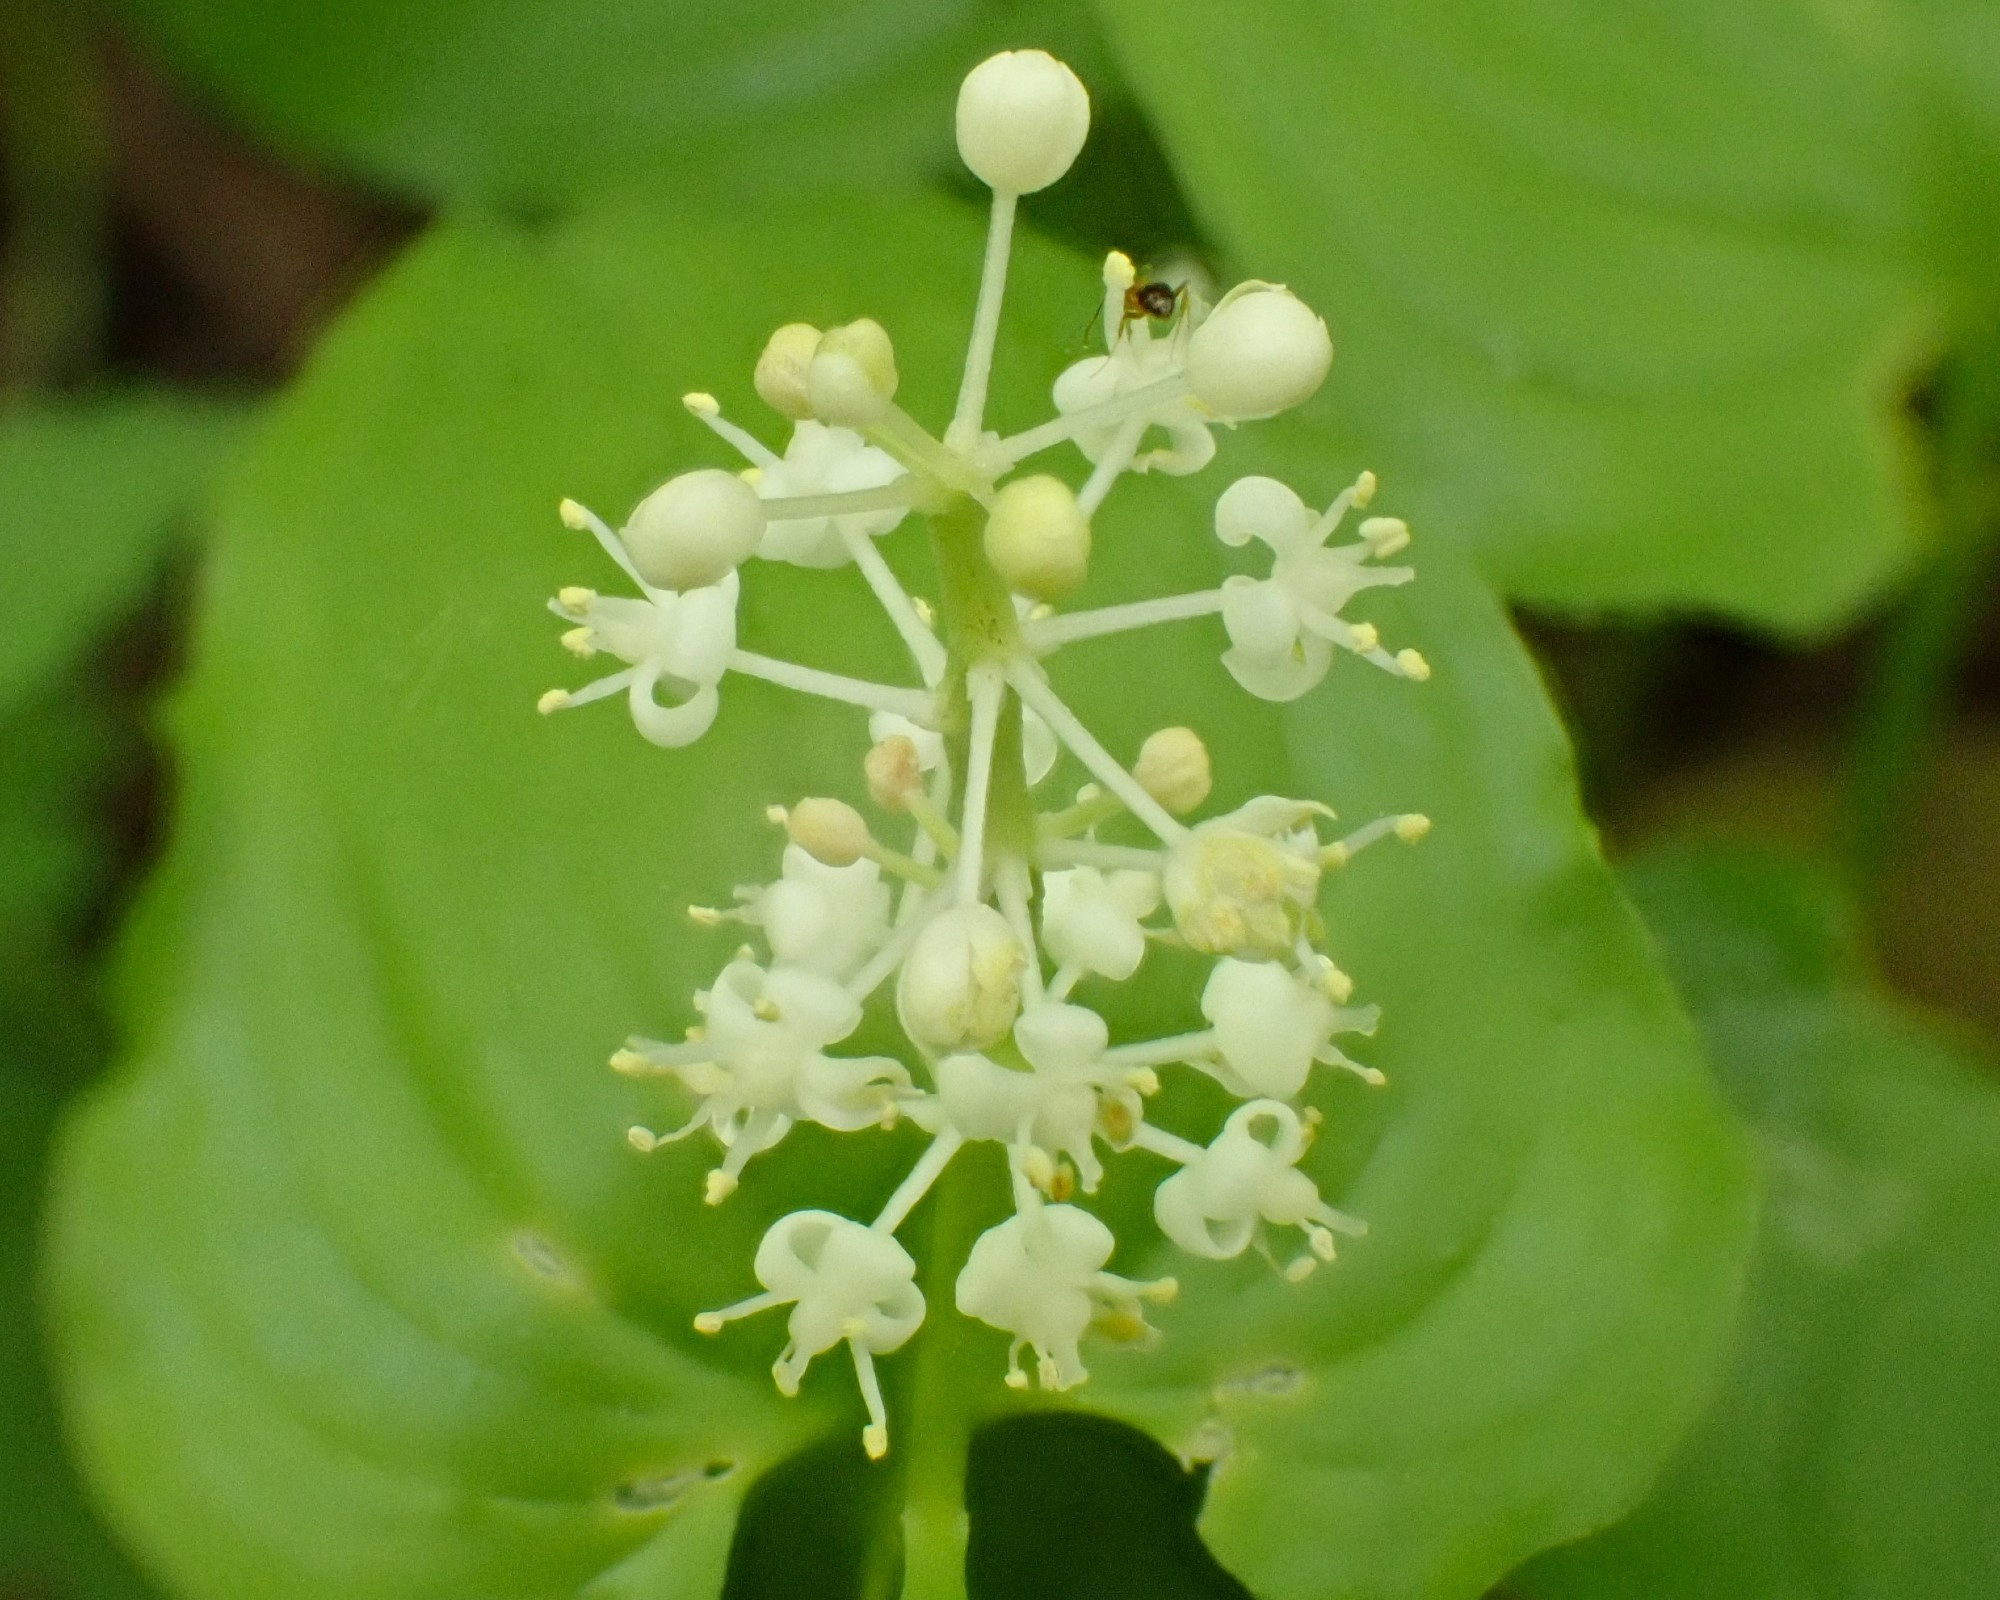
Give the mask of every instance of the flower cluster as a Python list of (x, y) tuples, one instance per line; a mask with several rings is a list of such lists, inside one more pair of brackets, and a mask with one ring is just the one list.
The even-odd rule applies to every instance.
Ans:
[[(788, 835), (777, 880), (737, 890), (734, 906), (690, 908), (697, 924), (746, 926), (755, 936), (692, 1001), (700, 1020), (675, 1042), (635, 1037), (611, 1059), (619, 1072), (671, 1080), (692, 1104), (674, 1131), (630, 1130), (642, 1152), (704, 1132), (721, 1149), (705, 1197), (719, 1205), (799, 1121), (848, 1134), (909, 1121), (929, 1134), (928, 1146), (871, 1220), (800, 1210), (773, 1225), (750, 1265), (761, 1292), (696, 1319), (704, 1333), (768, 1309), (791, 1307), (774, 1376), (789, 1395), (814, 1357), (845, 1343), (866, 1405), (869, 1454), (887, 1450), (887, 1416), (874, 1363), (912, 1338), (928, 1309), (897, 1231), (969, 1142), (1005, 1148), (1014, 1214), (975, 1240), (956, 1276), (955, 1308), (1012, 1336), (1005, 1382), (1061, 1390), (1085, 1380), (1084, 1336), (1147, 1337), (1144, 1305), (1172, 1297), (1174, 1280), (1136, 1281), (1107, 1271), (1117, 1241), (1078, 1199), (1097, 1190), (1106, 1153), (1146, 1151), (1172, 1169), (1156, 1187), (1155, 1218), (1166, 1237), (1195, 1256), (1221, 1260), (1255, 1250), (1296, 1281), (1363, 1225), (1329, 1206), (1300, 1166), (1318, 1117), (1296, 1103), (1316, 1065), (1381, 1080), (1335, 1042), (1374, 1031), (1377, 1016), (1321, 947), (1321, 878), (1381, 838), (1420, 839), (1422, 815), (1389, 816), (1337, 838), (1324, 804), (1271, 796), (1195, 821), (1212, 787), (1207, 747), (1190, 728), (1156, 730), (1128, 766), (1102, 744), (1054, 690), (1043, 663), (1068, 643), (1154, 625), (1220, 617), (1226, 668), (1250, 695), (1282, 702), (1312, 689), (1341, 649), (1401, 678), (1422, 681), (1428, 666), (1340, 613), (1361, 589), (1410, 581), (1411, 569), (1380, 564), (1409, 542), (1401, 520), (1367, 517), (1350, 543), (1330, 542), (1376, 490), (1365, 472), (1319, 512), (1273, 478), (1240, 478), (1214, 504), (1214, 532), (1228, 546), (1266, 545), (1269, 575), (1231, 577), (1214, 589), (1080, 611), (1056, 610), (1087, 573), (1093, 515), (1126, 472), (1196, 473), (1216, 455), (1214, 430), (1295, 407), (1319, 387), (1333, 355), (1325, 324), (1281, 285), (1247, 281), (1208, 305), (1191, 288), (1145, 283), (1118, 252), (1104, 263), (1103, 347), (1056, 378), (1051, 421), (1005, 438), (983, 424), (1017, 200), (1065, 173), (1089, 129), (1087, 92), (1065, 65), (1036, 50), (994, 56), (966, 78), (957, 111), (959, 149), (994, 194), (986, 256), (956, 412), (938, 435), (898, 407), (894, 345), (876, 321), (779, 327), (755, 367), (756, 393), (793, 428), (781, 455), (695, 393), (685, 405), (748, 463), (682, 473), (643, 499), (618, 532), (570, 501), (563, 520), (591, 532), (637, 590), (630, 598), (565, 587), (552, 603), (573, 654), (623, 663), (583, 689), (544, 695), (545, 712), (624, 692), (639, 733), (669, 748), (696, 741), (716, 718), (724, 676), (743, 673), (872, 712), (861, 770), (876, 822), (841, 800), (812, 796), (770, 814)], [(858, 571), (908, 648), (915, 684), (871, 683), (741, 649), (735, 633), (741, 569), (752, 559)], [(1198, 1032), (1114, 1043), (1100, 1013), (1071, 998), (1084, 980), (1128, 981), (1157, 943), (1210, 958)], [(1170, 1067), (1205, 1074), (1242, 1103), (1204, 1143), (1150, 1121), (1147, 1104)], [(913, 513), (928, 519), (943, 601), (934, 609), (905, 589), (875, 545)], [(906, 1059), (837, 1054), (876, 995), (892, 998)], [(1032, 797), (1062, 750), (1090, 774), (1072, 800), (1042, 808)], [(1017, 471), (1031, 456), (1069, 444), (1091, 465), (1083, 484)]]

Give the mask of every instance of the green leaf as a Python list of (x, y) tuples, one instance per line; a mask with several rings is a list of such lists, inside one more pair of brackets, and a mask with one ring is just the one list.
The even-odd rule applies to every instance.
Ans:
[[(908, 408), (933, 419), (950, 406), (978, 268), (978, 220), (946, 205), (828, 200), (775, 216), (609, 213), (531, 237), (467, 222), (436, 231), (347, 316), (275, 419), (223, 505), (193, 679), (175, 718), (188, 786), (172, 858), (135, 928), (125, 994), (136, 1059), (73, 1127), (61, 1174), (54, 1263), (72, 1407), (124, 1530), (188, 1596), (713, 1596), (745, 1486), (794, 1453), (858, 1428), (851, 1377), (823, 1361), (787, 1403), (766, 1372), (783, 1334), (768, 1320), (698, 1339), (690, 1314), (741, 1297), (762, 1228), (802, 1203), (868, 1215), (921, 1145), (915, 1130), (844, 1138), (798, 1129), (720, 1210), (696, 1203), (709, 1153), (691, 1141), (641, 1161), (622, 1130), (674, 1117), (673, 1093), (607, 1073), (603, 1057), (628, 1031), (678, 1028), (733, 941), (687, 927), (679, 908), (769, 875), (777, 853), (760, 808), (815, 792), (860, 796), (861, 719), (732, 677), (714, 730), (686, 752), (645, 746), (615, 703), (543, 721), (531, 708), (550, 681), (578, 681), (540, 608), (559, 584), (611, 580), (593, 546), (555, 524), (563, 493), (620, 514), (675, 464), (720, 458), (674, 397), (698, 386), (759, 427), (747, 375), (772, 324), (876, 314), (894, 331)], [(1631, 1503), (1691, 1412), (1730, 1305), (1748, 1218), (1743, 1161), (1686, 1024), (1580, 818), (1562, 734), (1498, 605), (1446, 546), (1422, 546), (1422, 579), (1371, 611), (1393, 643), (1422, 645), (1438, 671), (1421, 689), (1352, 664), (1289, 713), (1248, 701), (1223, 674), (1213, 621), (1166, 640), (1081, 646), (1058, 685), (1127, 754), (1159, 720), (1187, 718), (1212, 742), (1223, 806), (1264, 791), (1325, 795), (1357, 818), (1419, 804), (1438, 819), (1432, 840), (1363, 858), (1331, 901), (1335, 952), (1390, 1018), (1372, 1049), (1394, 1086), (1325, 1083), (1316, 1176), (1375, 1226), (1339, 1266), (1292, 1290), (1254, 1259), (1192, 1273), (1153, 1356), (1100, 1358), (1082, 1403), (1140, 1421), (1177, 1451), (1229, 1438), (1203, 1525), (1219, 1556), (1264, 1595), (1465, 1596), (1539, 1546), (1604, 1522)], [(954, 1318), (947, 1260), (926, 1263), (933, 1325), (884, 1371), (893, 1391), (891, 1474), (1001, 1406), (1005, 1337)], [(1099, 516), (1092, 596), (1162, 593), (1215, 581), (1209, 512), (1222, 480), (1133, 482)], [(745, 645), (875, 677), (898, 674), (894, 640), (854, 578), (758, 565), (746, 576)], [(1028, 240), (1017, 261), (995, 383), (1000, 425), (1036, 422), (1098, 281), (1094, 265)], [(1134, 1156), (1100, 1197), (1132, 1271), (1164, 1265), (1148, 1209), (1160, 1164)], [(1191, 1024), (1201, 968), (1163, 956), (1129, 992), (1126, 1026)], [(1322, 500), (1356, 468), (1297, 432), (1269, 447)], [(1170, 1094), (1168, 1126), (1213, 1127), (1212, 1098)], [(914, 578), (922, 553), (913, 528), (887, 542)]]
[(1715, 848), (1664, 853), (1639, 863), (1627, 878), (1681, 975), (1730, 1095), (1754, 1128), (1767, 1191), (1745, 1320), (1724, 1392), (1646, 1503), (1619, 1527), (1534, 1563), (1510, 1587), (1547, 1600), (1824, 1597), (1828, 1600), (1973, 1600), (2000, 1591), (2000, 1387), (1991, 1358), (2000, 1334), (2000, 1102), (1990, 1055), (1978, 1055), (1882, 995), (1867, 978), (1845, 932), (1845, 907), (1820, 879), (1782, 860)]
[(43, 403), (7, 412), (0, 420), (0, 547), (21, 601), (0, 637), (0, 712), (86, 649), (156, 574), (173, 517), (189, 509), (239, 435), (242, 413), (238, 406), (175, 394), (138, 392), (65, 403)]
[(1445, 0), (1385, 7), (1360, 0), (1283, 0), (1224, 8), (1193, 0), (1099, 0), (1120, 59), (1233, 269), (1290, 282), (1326, 314), (1341, 355), (1316, 412), (1424, 515), (1420, 525), (1472, 543), (1492, 578), (1513, 597), (1575, 609), (1713, 608), (1778, 630), (1825, 630), (1866, 603), (1918, 553), (1903, 406), (1944, 318), (1914, 259), (1915, 146), (1884, 44), (1857, 15), (1775, 1), (1611, 8), (1578, 0), (1512, 0), (1470, 8)]
[(556, 202), (637, 182), (681, 188), (725, 171), (737, 185), (755, 176), (784, 201), (787, 191), (893, 181), (946, 164), (956, 83), (974, 61), (1022, 38), (1087, 59), (1095, 36), (1066, 0), (825, 0), (806, 6), (791, 0), (589, 0), (563, 5), (524, 5), (515, 0), (354, 0), (348, 4), (275, 9), (252, 0), (120, 0), (120, 7), (172, 61), (271, 136), (306, 153), (416, 194), (452, 200)]

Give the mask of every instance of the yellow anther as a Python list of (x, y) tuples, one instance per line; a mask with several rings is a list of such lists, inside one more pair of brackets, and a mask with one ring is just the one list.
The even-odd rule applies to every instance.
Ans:
[(582, 506), (573, 499), (565, 498), (559, 503), (559, 517), (566, 527), (574, 531), (585, 531), (589, 525), (588, 515)]
[(1351, 997), (1354, 987), (1353, 979), (1329, 961), (1320, 975), (1319, 981), (1326, 994), (1337, 1004), (1343, 1004)]
[(1047, 1188), (1047, 1192), (1051, 1199), (1059, 1203), (1066, 1202), (1075, 1196), (1077, 1189), (1077, 1181), (1075, 1172), (1066, 1162), (1056, 1167)]
[(1282, 1276), (1288, 1283), (1295, 1284), (1303, 1283), (1316, 1270), (1317, 1262), (1310, 1256), (1300, 1256), (1282, 1269)]
[(928, 627), (933, 626), (935, 622), (935, 612), (932, 606), (921, 596), (912, 595), (911, 600), (912, 608), (920, 620)]
[(1423, 682), (1430, 678), (1432, 669), (1425, 658), (1416, 649), (1405, 649), (1397, 653), (1395, 658), (1398, 666), (1405, 675), (1414, 681)]
[(579, 627), (562, 633), (559, 641), (563, 648), (579, 658), (588, 658), (595, 655), (597, 651), (594, 641), (594, 630), (588, 627)]
[(628, 1048), (621, 1048), (609, 1057), (609, 1066), (615, 1071), (625, 1075), (643, 1075), (648, 1072), (651, 1064), (642, 1054)]
[(788, 809), (782, 805), (774, 804), (766, 807), (764, 814), (767, 822), (775, 826), (782, 827), (786, 826), (788, 817)]
[(1351, 857), (1351, 852), (1344, 843), (1334, 842), (1323, 846), (1319, 853), (1319, 859), (1322, 866), (1330, 870), (1339, 868), (1345, 865)]
[(1378, 482), (1376, 475), (1371, 471), (1363, 470), (1353, 485), (1353, 503), (1357, 508), (1364, 509), (1369, 505), (1376, 491)]
[(880, 1460), (886, 1456), (889, 1447), (887, 1425), (871, 1423), (863, 1427), (862, 1438), (865, 1453), (870, 1460)]
[(567, 610), (574, 612), (586, 611), (597, 598), (596, 592), (588, 587), (580, 586), (564, 586), (558, 593), (557, 599), (560, 605)]
[(690, 413), (698, 417), (707, 418), (719, 415), (721, 407), (713, 394), (698, 391), (685, 394), (682, 398), (682, 404)]
[(1371, 624), (1363, 622), (1352, 625), (1353, 646), (1356, 650), (1365, 652), (1377, 648), (1380, 642), (1379, 631)]
[(638, 1151), (643, 1154), (649, 1154), (659, 1147), (660, 1141), (652, 1131), (640, 1125), (634, 1125), (627, 1129), (628, 1142)]
[(720, 1333), (726, 1325), (726, 1319), (716, 1312), (706, 1311), (697, 1314), (693, 1320), (693, 1326), (697, 1332), (707, 1335), (714, 1335)]
[(1432, 824), (1427, 815), (1413, 813), (1402, 816), (1395, 822), (1394, 831), (1398, 839), (1406, 843), (1414, 843), (1424, 838), (1431, 829)]
[(536, 708), (539, 713), (547, 715), (566, 707), (570, 700), (569, 692), (558, 687), (545, 692), (536, 702)]
[(721, 925), (724, 920), (723, 913), (715, 907), (692, 904), (687, 907), (687, 914), (690, 920), (700, 927), (713, 928)]
[(736, 1177), (720, 1169), (714, 1169), (706, 1175), (704, 1190), (704, 1203), (711, 1206), (719, 1205), (733, 1194), (738, 1186)]
[(1141, 1298), (1159, 1304), (1171, 1303), (1177, 1298), (1179, 1291), (1178, 1279), (1167, 1277), (1137, 1286), (1137, 1292)]
[(776, 1003), (767, 997), (763, 997), (754, 1002), (753, 1011), (757, 1019), (766, 1022), (777, 1022), (780, 1018), (780, 1012)]

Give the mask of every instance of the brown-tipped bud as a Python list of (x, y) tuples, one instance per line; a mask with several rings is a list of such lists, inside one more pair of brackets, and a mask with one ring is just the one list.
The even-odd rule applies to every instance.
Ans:
[(1154, 732), (1143, 744), (1133, 774), (1143, 789), (1172, 815), (1185, 815), (1201, 805), (1212, 789), (1212, 772), (1209, 754), (1200, 737), (1187, 727), (1169, 727)]
[(876, 805), (887, 811), (900, 812), (905, 809), (910, 795), (923, 787), (918, 750), (913, 740), (901, 734), (888, 737), (871, 747), (864, 761), (864, 771), (870, 796)]
[(823, 797), (802, 799), (786, 814), (786, 827), (791, 840), (824, 865), (839, 867), (850, 865), (869, 851), (873, 843), (867, 824), (858, 811), (843, 801)]
[(803, 322), (786, 324), (772, 334), (756, 365), (753, 382), (759, 396), (776, 412), (795, 422), (813, 415), (807, 392), (807, 372), (821, 341), (821, 330)]

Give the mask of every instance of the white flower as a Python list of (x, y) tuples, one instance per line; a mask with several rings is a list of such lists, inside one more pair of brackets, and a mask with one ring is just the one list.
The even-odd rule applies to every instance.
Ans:
[[(551, 690), (537, 704), (544, 714), (583, 704), (623, 690), (637, 730), (652, 743), (670, 748), (691, 744), (710, 728), (719, 710), (718, 686), (735, 646), (739, 577), (730, 570), (714, 585), (680, 592), (652, 587), (639, 574), (616, 535), (589, 518), (601, 542), (640, 587), (644, 599), (604, 597), (585, 587), (565, 587), (550, 604), (555, 614), (574, 625), (563, 639), (564, 646), (583, 659), (606, 652), (631, 665), (575, 691)], [(566, 501), (565, 518), (587, 519), (589, 515)], [(668, 705), (657, 699), (662, 690), (672, 698)]]
[[(1199, 310), (1191, 305), (1165, 335), (1156, 338), (1147, 317), (1127, 318), (1125, 295), (1137, 279), (1132, 263), (1122, 253), (1113, 251), (1107, 258), (1102, 273), (1106, 292), (1102, 317), (1107, 354), (1083, 358), (1058, 376), (1052, 392), (1057, 411), (1067, 416), (1180, 376), (1186, 365), (1188, 344)], [(1134, 456), (1130, 470), (1142, 472), (1156, 468), (1173, 476), (1197, 472), (1213, 458), (1216, 448), (1209, 426), (1213, 419), (1190, 394), (1172, 393), (1142, 414), (1145, 426), (1161, 428), (1168, 436), (1168, 446)], [(1093, 464), (1105, 457), (1129, 423), (1116, 421), (1080, 430), (1074, 442)]]
[(1057, 181), (1071, 167), (1087, 136), (1091, 117), (1088, 93), (1068, 65), (1039, 50), (1001, 52), (976, 66), (962, 83), (956, 107), (956, 138), (961, 157), (978, 178), (998, 193), (1014, 195), (1033, 193)]
[[(903, 468), (886, 453), (866, 443), (858, 433), (809, 419), (796, 423), (782, 460), (758, 468), (753, 487), (763, 500), (835, 493), (881, 487), (904, 475)], [(842, 529), (878, 539), (893, 530), (908, 513), (902, 508), (771, 521), (755, 551), (761, 558), (814, 568), (835, 568), (852, 560)]]
[(782, 967), (767, 969), (741, 958), (729, 964), (708, 991), (695, 997), (704, 1025), (680, 1045), (635, 1039), (612, 1063), (627, 1072), (672, 1075), (703, 1100), (692, 1120), (664, 1138), (634, 1129), (634, 1142), (649, 1149), (708, 1125), (727, 1152), (723, 1166), (709, 1175), (707, 1199), (716, 1204), (734, 1190), (741, 1170), (751, 1157), (776, 1144), (797, 1120), (809, 1120), (836, 1131), (854, 1131), (892, 1118), (896, 1099), (911, 1086), (904, 1066), (887, 1057), (833, 1058), (822, 1052), (850, 1035), (861, 1021), (861, 1005), (839, 984), (814, 972)]
[(1093, 1216), (1073, 1206), (1033, 1204), (982, 1234), (975, 1242), (955, 1285), (957, 1310), (1013, 1335), (1005, 1382), (1024, 1389), (1029, 1381), (1018, 1360), (1023, 1346), (1034, 1348), (1040, 1385), (1046, 1390), (1066, 1390), (1089, 1377), (1078, 1349), (1082, 1335), (1095, 1323), (1128, 1341), (1148, 1334), (1139, 1301), (1172, 1298), (1173, 1279), (1144, 1285), (1103, 1271), (1116, 1245), (1110, 1229)]
[(1030, 957), (1005, 917), (990, 904), (954, 906), (935, 915), (916, 938), (903, 965), (897, 991), (897, 1013), (906, 1034), (917, 1046), (934, 1053), (984, 1049), (1006, 1036), (1019, 1011), (1022, 975)]
[(1122, 1130), (1136, 1127), (1141, 1113), (1134, 1081), (1145, 1076), (1103, 1062), (1109, 1032), (1101, 1017), (1083, 1007), (1045, 1003), (1024, 1012), (1014, 1027), (1014, 1041), (1031, 1070), (1014, 1070), (975, 1053), (948, 1056), (937, 1068), (938, 1102), (944, 1121), (968, 1139), (987, 1139), (1039, 1152), (1037, 1179), (1052, 1179), (1058, 1155), (1071, 1158), (1084, 1192), (1095, 1192), (1103, 1172), (1092, 1145), (1107, 1101), (1112, 1104), (1111, 1117)]
[(1271, 576), (1263, 581), (1233, 575), (1222, 584), (1223, 619), (1233, 647), (1221, 659), (1243, 688), (1263, 699), (1285, 702), (1305, 694), (1325, 676), (1336, 644), (1400, 675), (1422, 679), (1429, 670), (1414, 650), (1393, 658), (1381, 649), (1373, 626), (1342, 621), (1338, 612), (1363, 589), (1404, 584), (1415, 575), (1410, 567), (1369, 567), (1366, 562), (1399, 549), (1408, 539), (1407, 527), (1395, 519), (1373, 518), (1363, 523), (1361, 541), (1328, 549), (1325, 543), (1351, 505), (1365, 503), (1374, 485), (1368, 474), (1338, 498), (1323, 516), (1310, 511), (1290, 488), (1274, 479), (1254, 476), (1237, 480), (1216, 502), (1215, 529), (1224, 543), (1240, 547), (1255, 538), (1275, 554)]
[(1232, 422), (1265, 418), (1304, 402), (1320, 387), (1331, 365), (1333, 350), (1326, 324), (1284, 287), (1253, 280), (1234, 286), (1193, 333), (1187, 351), (1187, 376), (1194, 396), (1214, 414)]
[[(1298, 1112), (1281, 1102), (1263, 1098), (1238, 1107), (1209, 1146), (1161, 1184), (1155, 1195), (1155, 1219), (1169, 1239), (1191, 1253), (1212, 1259), (1234, 1258), (1250, 1245), (1263, 1224), (1301, 1228), (1318, 1259), (1333, 1260), (1335, 1231), (1356, 1235), (1365, 1232), (1365, 1225), (1323, 1203), (1313, 1182), (1295, 1167), (1310, 1143)], [(1286, 1276), (1303, 1277), (1312, 1268), (1312, 1256), (1291, 1263)]]
[(1129, 979), (1141, 963), (1147, 945), (1142, 921), (1159, 908), (1161, 892), (1158, 874), (1136, 869), (1118, 869), (1106, 872), (1088, 866), (1047, 872), (1043, 879), (1042, 940), (1058, 964), (1119, 981)]
[(714, 1334), (729, 1320), (784, 1304), (794, 1305), (787, 1324), (788, 1341), (772, 1369), (780, 1393), (795, 1396), (811, 1360), (844, 1340), (849, 1346), (870, 1420), (862, 1436), (868, 1456), (879, 1459), (887, 1450), (887, 1417), (871, 1358), (898, 1350), (921, 1325), (927, 1307), (914, 1283), (915, 1261), (893, 1237), (827, 1211), (806, 1210), (785, 1215), (767, 1231), (755, 1255), (753, 1271), (767, 1292), (723, 1311), (703, 1313), (694, 1320), (697, 1330)]
[(1163, 877), (1164, 893), (1179, 932), (1195, 950), (1210, 954), (1292, 955), (1311, 926), (1321, 873), (1320, 846), (1311, 818), (1332, 813), (1324, 805), (1263, 795), (1224, 816), (1200, 823), (1170, 849)]
[(840, 867), (827, 866), (797, 844), (786, 845), (780, 879), (757, 890), (744, 905), (744, 919), (762, 928), (777, 966), (803, 969), (840, 982), (853, 976), (888, 936), (891, 893), (875, 861), (861, 860)]
[(1218, 1050), (1238, 1093), (1289, 1100), (1301, 1090), (1315, 1061), (1344, 1066), (1372, 1077), (1331, 1045), (1332, 1035), (1340, 1031), (1372, 1033), (1379, 1015), (1376, 1007), (1343, 1009), (1328, 995), (1325, 982), (1292, 972), (1276, 962), (1218, 961), (1201, 997), (1201, 1010), (1216, 1031)]

